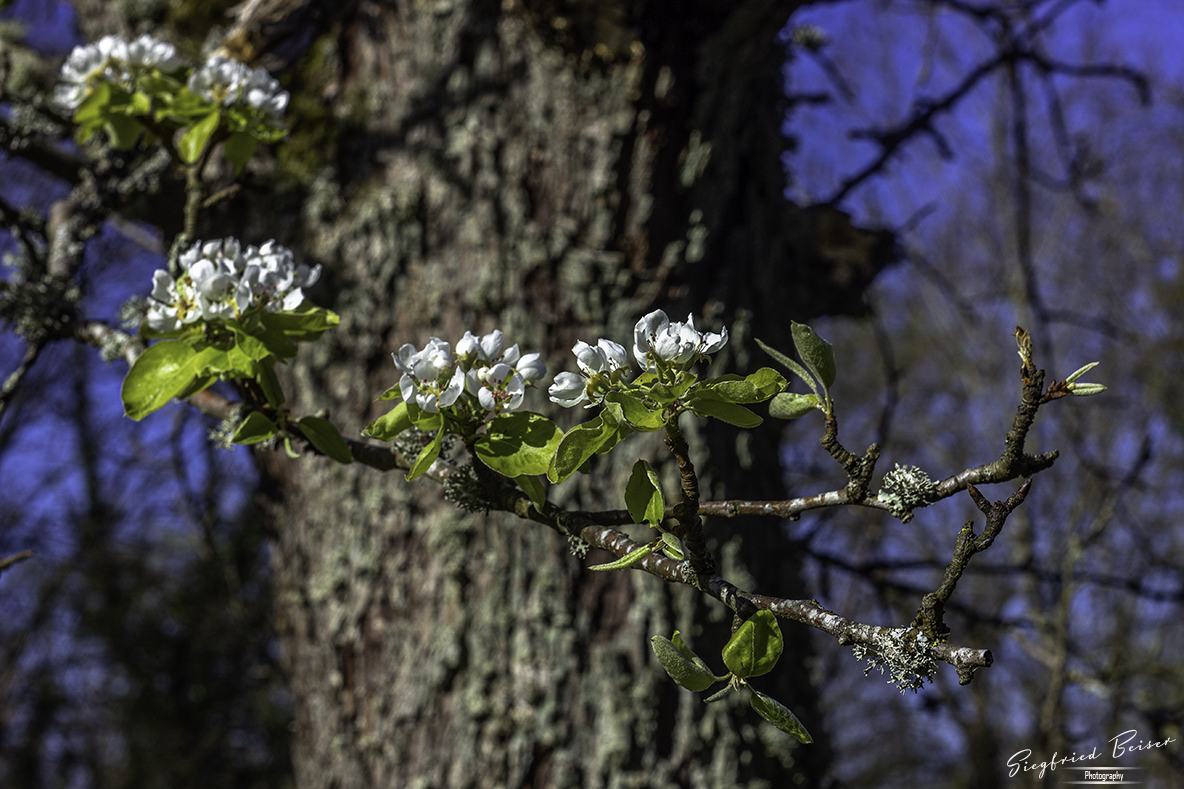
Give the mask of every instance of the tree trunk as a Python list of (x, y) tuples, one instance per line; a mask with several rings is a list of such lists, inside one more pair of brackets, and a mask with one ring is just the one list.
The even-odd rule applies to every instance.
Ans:
[[(788, 348), (788, 319), (859, 310), (861, 292), (890, 257), (891, 238), (856, 230), (834, 210), (802, 211), (784, 200), (782, 67), (788, 54), (776, 38), (798, 3), (773, 0), (614, 3), (536, 0), (401, 2), (359, 1), (311, 18), (324, 32), (297, 69), (306, 92), (293, 103), (294, 135), (280, 167), (311, 176), (294, 200), (279, 194), (223, 217), (208, 232), (234, 221), (253, 244), (272, 236), (326, 270), (316, 300), (342, 314), (341, 326), (303, 353), (284, 380), (296, 414), (326, 409), (347, 435), (354, 435), (386, 406), (373, 400), (398, 379), (389, 354), (401, 344), (500, 328), (525, 350), (542, 350), (552, 373), (574, 368), (569, 349), (576, 339), (629, 338), (636, 318), (660, 306), (677, 318), (692, 310), (700, 326), (728, 325), (734, 338), (711, 372), (758, 367), (752, 336)], [(635, 572), (591, 573), (555, 533), (503, 513), (469, 514), (448, 503), (437, 486), (317, 458), (259, 453), (273, 529), (275, 600), (284, 657), (297, 703), (294, 762), (301, 787), (530, 787), (819, 785), (829, 756), (824, 743), (802, 748), (761, 721), (737, 699), (709, 706), (671, 683), (651, 654), (649, 636), (681, 630), (715, 666), (731, 621), (729, 611), (693, 591)], [(711, 497), (782, 498), (775, 425), (750, 432), (712, 427), (691, 434), (693, 453)], [(742, 527), (732, 521), (707, 525), (729, 578), (766, 594), (798, 594), (798, 561), (774, 521)], [(658, 460), (662, 448), (635, 435), (585, 478), (551, 490), (551, 499), (587, 508), (620, 508), (623, 473), (640, 454)], [(820, 734), (822, 721), (807, 680), (808, 633), (787, 625), (788, 655), (761, 687), (790, 706)], [(261, 43), (240, 36), (238, 46), (268, 54), (267, 34)], [(537, 390), (526, 407), (554, 413)]]

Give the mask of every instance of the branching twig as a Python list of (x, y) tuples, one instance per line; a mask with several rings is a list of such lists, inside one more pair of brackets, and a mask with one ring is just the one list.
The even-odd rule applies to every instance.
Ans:
[[(968, 521), (959, 533), (951, 559), (947, 566), (941, 583), (935, 591), (924, 596), (912, 625), (919, 628), (931, 640), (942, 640), (951, 632), (944, 622), (944, 606), (951, 596), (967, 565), (974, 555), (989, 548), (1001, 531), (1007, 517), (1026, 498), (1031, 486), (1031, 479), (1027, 479), (1022, 486), (1005, 501), (991, 503), (972, 485), (968, 485), (967, 489), (976, 506), (986, 515), (986, 524), (982, 533), (977, 536), (973, 530), (973, 521)], [(969, 678), (959, 671), (960, 684), (969, 683)]]

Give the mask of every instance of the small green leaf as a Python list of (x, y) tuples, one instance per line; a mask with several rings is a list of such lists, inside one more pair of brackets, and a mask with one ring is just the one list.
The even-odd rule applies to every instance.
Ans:
[(542, 483), (538, 476), (534, 475), (521, 475), (513, 479), (525, 493), (526, 492), (536, 510), (541, 512), (545, 504), (545, 491)]
[(240, 324), (236, 321), (226, 321), (226, 325), (235, 333), (236, 347), (249, 358), (257, 360), (262, 359), (270, 354), (266, 345), (259, 339), (251, 334)]
[(649, 522), (651, 526), (657, 527), (665, 517), (665, 502), (658, 477), (650, 465), (643, 459), (639, 459), (634, 466), (625, 491), (625, 499), (629, 513), (635, 523)]
[(136, 421), (164, 406), (179, 392), (183, 390), (196, 376), (189, 363), (198, 355), (189, 345), (176, 340), (160, 341), (149, 347), (136, 359), (124, 380), (121, 389), (121, 395), (126, 415)]
[(610, 408), (619, 422), (624, 422), (635, 430), (645, 432), (660, 430), (665, 426), (666, 421), (662, 415), (663, 409), (659, 408), (655, 410), (650, 409), (637, 397), (626, 393), (613, 391), (607, 394), (604, 399), (605, 406)]
[(274, 360), (269, 358), (259, 361), (257, 378), (269, 405), (277, 409), (285, 403), (286, 399), (274, 370)]
[(1099, 362), (1092, 362), (1080, 368), (1073, 373), (1066, 379), (1066, 383), (1072, 384), (1087, 372), (1099, 365)]
[(709, 416), (742, 428), (753, 428), (762, 424), (763, 419), (744, 406), (704, 397), (693, 397), (690, 402), (692, 411), (697, 415), (703, 417)]
[(836, 376), (836, 370), (833, 349), (830, 343), (819, 336), (809, 326), (791, 321), (791, 331), (795, 346), (799, 356), (811, 372), (816, 376), (825, 389), (829, 389), (834, 383)]
[(720, 400), (731, 403), (744, 404), (762, 402), (782, 391), (785, 387), (786, 381), (780, 374), (770, 368), (763, 368), (741, 380), (738, 376), (723, 376), (704, 383), (703, 387), (717, 395)]
[(73, 117), (73, 122), (80, 125), (90, 122), (101, 121), (106, 113), (106, 109), (112, 100), (113, 88), (109, 82), (102, 82), (81, 102)]
[(185, 131), (177, 145), (178, 152), (185, 164), (194, 164), (200, 157), (210, 139), (217, 130), (221, 116), (219, 111), (215, 110), (196, 122)]
[(136, 91), (131, 97), (128, 107), (128, 111), (133, 114), (142, 115), (147, 115), (151, 110), (152, 100), (148, 94), (142, 91)]
[(661, 547), (662, 552), (667, 556), (677, 561), (681, 561), (685, 558), (682, 549), (681, 543), (677, 537), (667, 532), (663, 532), (661, 536), (663, 543)]
[(276, 435), (279, 430), (274, 422), (260, 411), (253, 411), (247, 417), (232, 436), (232, 443), (248, 445), (258, 443)]
[(783, 640), (775, 615), (766, 610), (759, 610), (737, 629), (723, 649), (723, 657), (725, 664), (731, 672), (741, 679), (765, 674), (772, 670), (781, 656), (783, 649)]
[(408, 408), (406, 402), (399, 402), (393, 409), (383, 416), (372, 422), (362, 431), (362, 435), (382, 441), (391, 441), (402, 432), (412, 426), (412, 422), (408, 414)]
[(658, 546), (658, 543), (654, 542), (638, 548), (619, 558), (614, 561), (603, 564), (591, 566), (587, 569), (598, 571), (602, 571), (624, 569), (632, 566), (638, 563), (654, 552)]
[(813, 743), (813, 739), (804, 726), (792, 711), (774, 699), (751, 688), (750, 704), (755, 711), (779, 729), (793, 736), (805, 744)]
[[(662, 405), (667, 405), (674, 402), (684, 395), (697, 381), (697, 376), (690, 373), (682, 373), (682, 377), (673, 385), (654, 383), (649, 390), (650, 397)], [(640, 383), (640, 380), (633, 383)]]
[(1099, 394), (1107, 389), (1105, 385), (1094, 383), (1086, 383), (1074, 383), (1069, 385), (1070, 394), (1074, 396), (1090, 396)]
[(383, 394), (378, 397), (376, 401), (386, 401), (394, 399), (402, 399), (401, 387), (397, 384), (386, 390)]
[(775, 396), (770, 403), (769, 408), (770, 415), (775, 418), (789, 420), (796, 419), (807, 414), (816, 409), (819, 401), (817, 395), (804, 395), (793, 393), (784, 392)]
[(616, 435), (618, 427), (609, 415), (606, 421), (606, 411), (588, 422), (574, 427), (564, 434), (549, 462), (547, 473), (549, 480), (553, 483), (563, 482), (590, 458), (611, 437)]
[(229, 136), (223, 144), (223, 155), (234, 166), (234, 175), (238, 176), (242, 173), (247, 163), (254, 154), (257, 146), (255, 138), (247, 132), (241, 131), (236, 131)]
[(795, 361), (771, 347), (759, 339), (755, 339), (756, 342), (760, 348), (796, 375), (810, 387), (811, 391), (818, 396), (818, 386), (812, 375), (811, 375)]
[(419, 454), (412, 468), (405, 476), (409, 482), (426, 473), (439, 456), (442, 448), (442, 444), (445, 430), (439, 429), (431, 441)]
[(328, 421), (319, 417), (307, 416), (296, 421), (296, 424), (309, 442), (321, 453), (342, 464), (348, 464), (352, 462), (352, 456), (349, 448), (337, 429)]
[(537, 475), (547, 473), (550, 461), (563, 438), (563, 432), (542, 415), (528, 412), (501, 413), (490, 422), (486, 434), (478, 437), (474, 444), (475, 453), (486, 466), (507, 477), (518, 477), (522, 475)]
[(695, 692), (701, 692), (710, 687), (717, 679), (701, 660), (682, 643), (676, 630), (674, 642), (661, 636), (655, 636), (651, 638), (652, 649), (669, 676), (681, 686)]
[(339, 316), (328, 310), (314, 306), (306, 300), (303, 304), (294, 311), (287, 311), (272, 313), (265, 313), (259, 317), (263, 324), (269, 328), (273, 328), (298, 341), (313, 341), (325, 331), (338, 325), (340, 321)]
[(143, 126), (135, 119), (126, 115), (114, 114), (108, 114), (105, 119), (105, 127), (109, 135), (111, 146), (117, 150), (128, 150), (134, 147), (143, 132)]

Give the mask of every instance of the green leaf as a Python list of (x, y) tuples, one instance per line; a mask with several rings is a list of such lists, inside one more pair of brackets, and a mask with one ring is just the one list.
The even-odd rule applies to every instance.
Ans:
[(547, 474), (552, 483), (562, 482), (568, 478), (590, 458), (610, 438), (617, 434), (618, 426), (606, 412), (602, 413), (587, 423), (574, 427), (564, 434), (549, 463)]
[(786, 385), (786, 380), (778, 373), (770, 368), (762, 368), (756, 372), (742, 379), (737, 376), (729, 376), (711, 380), (703, 383), (703, 389), (718, 395), (719, 399), (726, 402), (740, 404), (762, 402), (782, 391)]
[(81, 125), (96, 121), (100, 121), (105, 117), (107, 106), (111, 103), (113, 88), (109, 82), (102, 82), (84, 99), (75, 112), (73, 119), (74, 123)]
[(283, 405), (286, 399), (274, 370), (274, 359), (264, 359), (259, 362), (257, 378), (269, 405), (277, 409)]
[(804, 395), (793, 393), (784, 392), (775, 396), (770, 403), (769, 408), (770, 415), (775, 418), (789, 420), (796, 419), (809, 413), (817, 407), (819, 401), (817, 395)]
[(607, 394), (604, 399), (605, 406), (612, 410), (617, 421), (625, 423), (634, 430), (645, 432), (650, 432), (662, 429), (666, 424), (661, 406), (655, 410), (649, 408), (637, 397), (627, 393), (614, 391)]
[(634, 466), (625, 491), (626, 504), (631, 517), (635, 523), (647, 522), (656, 527), (664, 519), (665, 502), (658, 477), (650, 465), (643, 459), (639, 459)]
[(335, 426), (325, 419), (313, 416), (307, 416), (296, 421), (296, 424), (309, 442), (321, 453), (342, 464), (349, 464), (353, 461), (350, 449)]
[(247, 163), (254, 154), (258, 143), (253, 136), (243, 131), (236, 131), (229, 136), (223, 144), (223, 155), (234, 166), (234, 175), (237, 176), (241, 174)]
[(226, 325), (235, 333), (236, 347), (243, 353), (251, 359), (258, 360), (265, 358), (270, 352), (265, 344), (259, 339), (248, 332), (246, 328), (236, 321), (226, 321)]
[(753, 412), (741, 405), (712, 399), (708, 397), (695, 397), (690, 402), (692, 411), (697, 415), (703, 417), (709, 416), (742, 428), (753, 428), (762, 424), (763, 419)]
[(823, 339), (812, 330), (809, 326), (791, 321), (791, 331), (795, 346), (800, 358), (818, 379), (825, 389), (829, 389), (834, 383), (836, 376), (836, 369), (833, 348), (829, 342)]
[(306, 300), (297, 310), (272, 313), (264, 313), (259, 317), (264, 325), (277, 330), (290, 337), (299, 341), (315, 340), (325, 331), (338, 325), (340, 321), (339, 316), (330, 311), (311, 304)]
[(725, 664), (731, 672), (741, 679), (765, 674), (772, 670), (781, 656), (783, 649), (783, 640), (776, 617), (768, 610), (759, 610), (737, 629), (723, 649), (723, 657)]
[(758, 346), (777, 361), (783, 365), (797, 376), (810, 387), (811, 391), (816, 395), (818, 394), (818, 387), (812, 375), (811, 375), (795, 361), (771, 347), (759, 339), (755, 339)]
[(426, 473), (439, 456), (441, 451), (444, 434), (445, 430), (439, 429), (431, 441), (419, 454), (412, 468), (405, 476), (409, 482)]
[(677, 630), (674, 635), (674, 642), (661, 636), (655, 636), (651, 638), (652, 649), (669, 676), (681, 686), (695, 692), (701, 692), (710, 687), (717, 679), (701, 660), (683, 644)]
[(235, 432), (231, 439), (233, 443), (246, 445), (258, 443), (274, 436), (278, 433), (278, 428), (272, 420), (259, 411), (252, 411)]
[(587, 569), (598, 571), (625, 569), (638, 563), (654, 552), (659, 545), (656, 543), (651, 543), (634, 550), (612, 562), (591, 566)]
[(221, 116), (219, 111), (215, 110), (199, 120), (189, 127), (182, 136), (177, 146), (178, 153), (186, 164), (194, 164), (200, 157), (210, 139), (217, 130)]
[(164, 406), (197, 376), (189, 364), (198, 354), (188, 345), (177, 340), (158, 342), (147, 349), (136, 359), (124, 380), (121, 389), (121, 395), (126, 415), (136, 421)]
[(1075, 382), (1084, 375), (1084, 374), (1100, 364), (1099, 362), (1093, 362), (1085, 365), (1074, 372), (1066, 379), (1066, 383), (1071, 384)]
[(109, 135), (111, 146), (117, 150), (128, 150), (134, 147), (143, 130), (143, 126), (133, 118), (125, 115), (113, 114), (108, 114), (105, 119), (105, 127)]
[(751, 688), (750, 703), (755, 711), (779, 729), (793, 736), (805, 744), (813, 743), (813, 739), (804, 726), (792, 711), (772, 698)]
[(362, 435), (382, 441), (391, 441), (404, 431), (412, 426), (412, 422), (408, 413), (407, 403), (400, 402), (389, 412), (371, 423), (362, 431)]
[(682, 550), (682, 546), (678, 538), (667, 532), (663, 532), (661, 536), (663, 543), (661, 547), (662, 552), (668, 557), (677, 561), (681, 561), (685, 558)]
[(697, 381), (697, 376), (689, 373), (682, 373), (683, 377), (674, 385), (656, 383), (651, 386), (649, 390), (650, 397), (662, 405), (667, 405), (676, 401), (692, 387)]
[(133, 114), (143, 115), (147, 115), (151, 110), (152, 101), (150, 96), (141, 90), (132, 94), (128, 107), (128, 111)]
[(215, 375), (228, 372), (233, 372), (233, 365), (227, 351), (219, 347), (212, 346), (202, 349), (189, 363), (193, 368), (194, 375)]
[(180, 401), (188, 398), (207, 388), (219, 379), (215, 374), (195, 378), (184, 388), (174, 394), (174, 399)]
[(396, 384), (385, 391), (381, 396), (377, 398), (377, 401), (385, 401), (395, 399), (401, 399), (402, 395), (400, 385)]
[(1107, 387), (1105, 385), (1094, 383), (1076, 382), (1069, 385), (1070, 394), (1074, 396), (1091, 396), (1106, 391)]
[(545, 504), (545, 491), (541, 481), (538, 476), (532, 475), (520, 475), (513, 480), (526, 492), (535, 508), (537, 510), (541, 512)]
[(486, 434), (478, 437), (474, 444), (474, 450), (477, 456), (486, 466), (507, 477), (546, 474), (551, 460), (563, 437), (563, 432), (549, 420), (538, 414), (527, 412), (501, 413), (489, 423)]
[(227, 357), (230, 367), (229, 372), (235, 377), (253, 379), (257, 377), (259, 368), (259, 362), (246, 354), (236, 345), (226, 351)]

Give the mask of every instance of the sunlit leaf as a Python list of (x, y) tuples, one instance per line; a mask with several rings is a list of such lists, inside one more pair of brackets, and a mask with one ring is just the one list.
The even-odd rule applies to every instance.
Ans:
[(766, 610), (759, 610), (736, 630), (723, 649), (723, 659), (729, 670), (738, 677), (745, 678), (762, 675), (771, 671), (778, 661), (783, 651), (783, 640), (775, 615)]
[(474, 444), (474, 449), (477, 456), (486, 466), (508, 477), (546, 474), (551, 460), (564, 435), (552, 422), (541, 415), (529, 412), (501, 413), (489, 423), (486, 434), (478, 437)]
[(634, 466), (626, 487), (625, 498), (629, 513), (635, 523), (647, 522), (656, 527), (665, 517), (665, 501), (657, 475), (645, 459), (639, 459)]
[(587, 569), (601, 571), (624, 569), (628, 568), (638, 563), (654, 552), (657, 547), (657, 543), (651, 543), (634, 550), (612, 562), (591, 566)]

